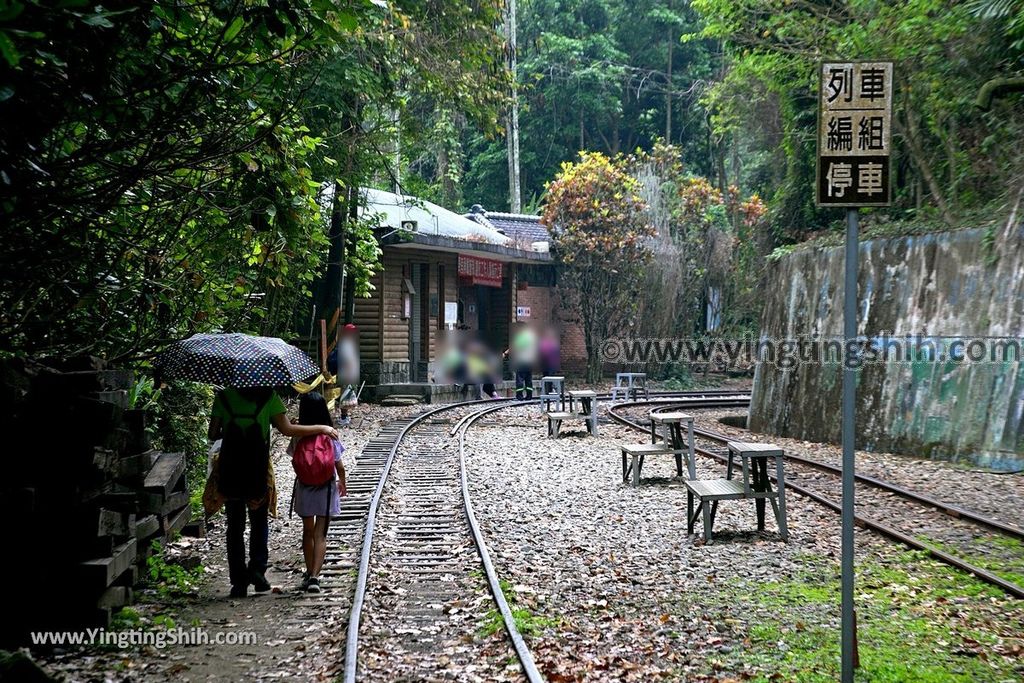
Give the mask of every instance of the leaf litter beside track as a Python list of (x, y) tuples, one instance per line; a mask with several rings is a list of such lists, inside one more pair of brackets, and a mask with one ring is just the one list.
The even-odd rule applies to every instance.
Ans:
[[(819, 680), (834, 680), (839, 648), (830, 640), (838, 630), (838, 517), (797, 496), (789, 497), (791, 542), (778, 541), (769, 515), (768, 532), (757, 533), (752, 503), (724, 503), (716, 521), (716, 543), (707, 547), (685, 536), (685, 489), (673, 479), (669, 459), (653, 460), (645, 466), (645, 484), (638, 489), (622, 487), (618, 443), (641, 441), (638, 434), (609, 427), (597, 438), (544, 439), (541, 417), (516, 409), (501, 413), (513, 425), (532, 420), (534, 426), (471, 430), (467, 440), (471, 487), (483, 530), (502, 578), (530, 590), (519, 594), (525, 607), (541, 617), (559, 619), (528, 639), (539, 666), (550, 681), (647, 680), (805, 680), (817, 673)], [(1021, 655), (1024, 614), (1020, 604), (966, 576), (858, 530), (859, 607), (864, 680), (1017, 680), (1024, 676)], [(721, 476), (718, 465), (699, 459), (700, 476)]]
[[(989, 571), (1014, 584), (1024, 587), (1024, 545), (1021, 541), (972, 522), (952, 517), (932, 507), (908, 500), (896, 494), (865, 484), (858, 484), (858, 513), (885, 522), (922, 542)], [(925, 461), (896, 454), (857, 452), (857, 474), (868, 474), (959, 507), (995, 517), (1020, 527), (1024, 518), (1024, 476), (967, 469), (961, 465), (939, 461)], [(769, 437), (722, 424), (718, 418), (744, 414), (735, 412), (705, 411), (697, 414), (697, 426), (745, 440), (770, 440), (784, 448), (787, 453), (835, 465), (841, 465), (841, 450), (834, 445), (813, 443), (773, 436)], [(803, 485), (836, 501), (841, 501), (840, 478), (836, 475), (792, 462), (787, 470), (787, 479)]]

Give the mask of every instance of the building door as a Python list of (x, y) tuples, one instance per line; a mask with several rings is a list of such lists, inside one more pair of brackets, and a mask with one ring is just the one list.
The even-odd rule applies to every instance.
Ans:
[(429, 264), (413, 263), (411, 267), (411, 278), (415, 291), (412, 300), (412, 306), (409, 335), (410, 349), (410, 382), (423, 382), (427, 380), (429, 357)]
[(478, 325), (477, 330), (479, 331), (480, 339), (493, 348), (494, 345), (491, 336), (490, 288), (478, 285), (475, 286), (476, 294), (476, 305)]
[(418, 365), (422, 354), (421, 337), (422, 320), (420, 314), (423, 293), (420, 286), (421, 274), (421, 265), (415, 262), (411, 267), (411, 279), (415, 292), (412, 297), (410, 316), (409, 343), (410, 347), (409, 354), (409, 382), (418, 382)]

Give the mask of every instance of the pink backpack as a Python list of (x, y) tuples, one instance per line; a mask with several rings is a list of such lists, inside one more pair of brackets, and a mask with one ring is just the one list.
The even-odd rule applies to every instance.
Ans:
[(329, 436), (322, 434), (313, 436), (304, 437), (298, 441), (293, 451), (292, 460), (293, 467), (298, 479), (302, 484), (312, 486), (321, 486), (333, 480), (335, 469), (334, 448), (333, 441)]

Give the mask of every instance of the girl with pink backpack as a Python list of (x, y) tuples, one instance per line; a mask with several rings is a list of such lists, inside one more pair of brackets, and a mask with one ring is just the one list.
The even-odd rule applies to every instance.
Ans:
[[(319, 576), (325, 560), (328, 523), (331, 517), (340, 514), (340, 496), (347, 496), (345, 471), (342, 461), (343, 445), (337, 440), (322, 434), (292, 440), (289, 448), (296, 477), (293, 501), (293, 509), (303, 520), (302, 547), (306, 570), (303, 577), (302, 590), (314, 593), (321, 592)], [(299, 424), (334, 426), (324, 397), (317, 392), (310, 392), (299, 397)]]

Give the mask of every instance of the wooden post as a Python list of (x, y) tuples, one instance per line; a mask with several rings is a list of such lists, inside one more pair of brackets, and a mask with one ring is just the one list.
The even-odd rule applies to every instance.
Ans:
[(321, 371), (325, 376), (328, 374), (327, 365), (327, 335), (326, 331), (327, 327), (327, 321), (323, 319), (319, 319), (320, 333), (318, 347), (318, 353)]
[[(341, 357), (340, 352), (341, 336), (343, 325), (340, 315), (335, 324), (335, 340), (334, 349), (336, 356), (335, 381), (332, 386), (337, 388), (341, 391), (342, 382), (340, 373), (341, 371)], [(335, 412), (340, 415), (341, 401), (340, 392), (338, 398), (335, 403)]]

